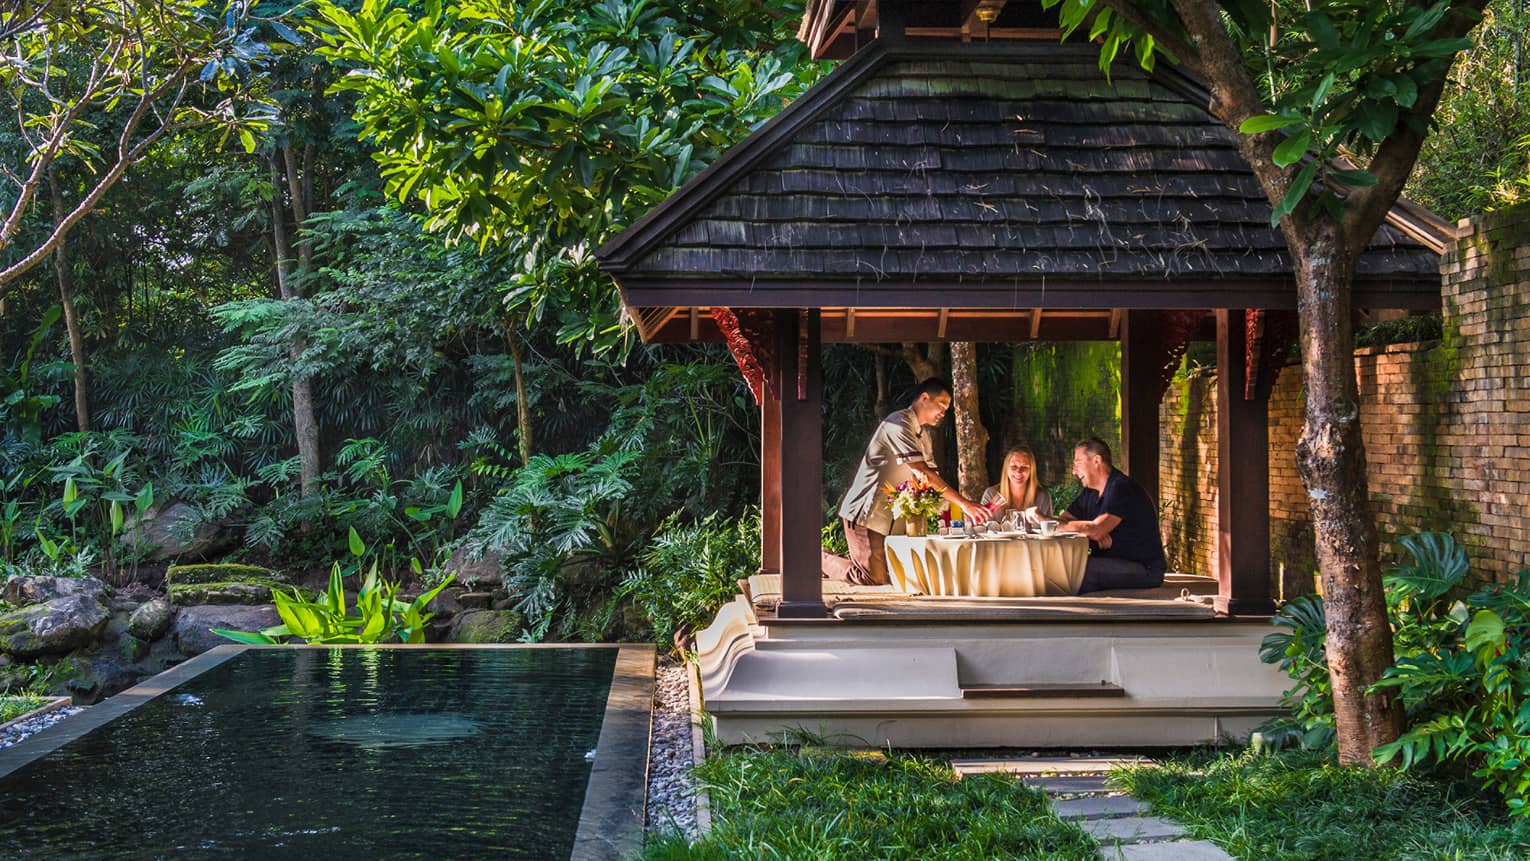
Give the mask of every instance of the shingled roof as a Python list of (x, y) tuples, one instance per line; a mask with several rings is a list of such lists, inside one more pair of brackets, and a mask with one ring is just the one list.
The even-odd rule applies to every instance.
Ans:
[[(1132, 64), (1117, 63), (1108, 82), (1097, 67), (1097, 46), (1040, 44), (887, 49), (873, 42), (654, 210), (598, 250), (602, 268), (614, 275), (629, 307), (808, 307), (1129, 308), (1294, 307), (1295, 291), (1283, 238), (1269, 225), (1270, 205), (1227, 131), (1206, 109), (1206, 92), (1172, 67), (1148, 75)], [(1355, 304), (1374, 307), (1437, 307), (1440, 224), (1398, 211), (1378, 232), (1359, 265)]]

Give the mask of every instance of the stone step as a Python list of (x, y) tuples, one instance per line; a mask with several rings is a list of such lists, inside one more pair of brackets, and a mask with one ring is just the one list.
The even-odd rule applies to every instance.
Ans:
[(1064, 820), (1088, 819), (1098, 819), (1122, 816), (1133, 816), (1143, 814), (1150, 810), (1150, 805), (1129, 796), (1099, 796), (1054, 800), (1052, 806), (1055, 813)]
[(1113, 818), (1087, 819), (1076, 822), (1081, 828), (1103, 844), (1109, 844), (1113, 842), (1132, 843), (1170, 839), (1184, 836), (1186, 832), (1183, 827), (1171, 821), (1155, 817), (1128, 816)]
[(984, 685), (962, 686), (961, 692), (964, 699), (1011, 698), (1103, 697), (1126, 697), (1126, 691), (1121, 686), (1103, 681), (1086, 683), (1009, 685)]
[(1153, 765), (1153, 760), (1143, 757), (1026, 757), (1010, 759), (960, 759), (951, 761), (951, 765), (958, 775), (998, 772), (1020, 776), (1059, 775), (1098, 775), (1105, 774), (1116, 768)]
[(1176, 841), (1149, 843), (1134, 843), (1099, 847), (1099, 857), (1104, 861), (1236, 861), (1230, 855), (1209, 841), (1199, 840), (1181, 840)]
[(1025, 778), (1022, 782), (1028, 787), (1040, 790), (1049, 795), (1065, 794), (1078, 795), (1105, 795), (1120, 794), (1120, 790), (1107, 784), (1107, 778), (1103, 776), (1067, 776), (1065, 777), (1041, 777)]

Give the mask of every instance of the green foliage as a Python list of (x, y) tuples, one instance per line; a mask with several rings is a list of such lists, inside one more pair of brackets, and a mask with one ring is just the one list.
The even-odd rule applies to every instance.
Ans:
[(1522, 201), (1530, 194), (1530, 81), (1530, 58), (1524, 50), (1525, 33), (1530, 30), (1530, 11), (1523, 3), (1488, 3), (1482, 23), (1473, 34), (1475, 44), (1452, 65), (1446, 93), (1419, 156), (1419, 162), (1405, 194), (1450, 221)]
[(644, 859), (723, 859), (771, 857), (801, 859), (1039, 859), (1054, 861), (1097, 858), (1096, 844), (1079, 829), (1054, 817), (1041, 794), (1004, 775), (986, 774), (957, 779), (948, 764), (918, 756), (805, 748), (731, 752), (702, 763), (696, 773), (710, 793), (714, 822), (712, 831), (691, 845), (674, 835), (647, 843)]
[(372, 644), (385, 642), (420, 643), (425, 642), (425, 626), (433, 614), (423, 612), (434, 598), (453, 578), (449, 577), (438, 586), (408, 603), (398, 599), (399, 584), (380, 581), (375, 562), (362, 582), (353, 607), (348, 604), (340, 563), (332, 565), (328, 589), (311, 599), (295, 588), (289, 591), (272, 588), (272, 600), (283, 623), (257, 632), (246, 632), (212, 629), (214, 633), (238, 643), (260, 645), (289, 643), (328, 644)]
[(1325, 748), (1334, 740), (1334, 720), (1331, 682), (1326, 657), (1326, 616), (1321, 597), (1314, 595), (1302, 595), (1286, 603), (1272, 620), (1272, 624), (1285, 630), (1267, 635), (1261, 643), (1260, 658), (1263, 663), (1275, 664), (1297, 682), (1283, 694), (1282, 704), (1293, 711), (1293, 721), (1281, 721), (1264, 728), (1265, 737), (1277, 737), (1282, 730), (1295, 727), (1304, 746), (1310, 749)]
[[(426, 228), (498, 249), (516, 265), (507, 301), (520, 317), (552, 328), (559, 344), (594, 344), (599, 352), (623, 344), (615, 290), (595, 268), (592, 251), (619, 226), (633, 222), (817, 75), (789, 30), (800, 16), (801, 5), (787, 3), (736, 5), (610, 0), (592, 4), (552, 0), (508, 8), (487, 0), (423, 5), (371, 1), (355, 10), (321, 0), (317, 7), (324, 23), (314, 29), (324, 56), (358, 71), (337, 81), (335, 89), (357, 96), (355, 115), (362, 138), (374, 146), (390, 196), (426, 207)], [(713, 30), (701, 33), (690, 23), (701, 14)]]
[(1160, 765), (1117, 772), (1112, 779), (1133, 796), (1152, 805), (1154, 814), (1185, 825), (1193, 837), (1211, 840), (1235, 857), (1265, 861), (1433, 861), (1440, 859), (1472, 859), (1476, 861), (1512, 861), (1523, 858), (1530, 841), (1530, 823), (1505, 817), (1500, 807), (1483, 798), (1477, 786), (1391, 769), (1338, 767), (1328, 752), (1290, 751), (1274, 755), (1230, 754), (1201, 751), (1158, 759)]
[(6, 723), (44, 705), (46, 701), (41, 697), (22, 695), (10, 695), (0, 695), (0, 724)]
[(0, 249), (6, 253), (0, 285), (9, 285), (47, 258), (48, 236), (64, 213), (52, 214), (47, 229), (18, 230), (36, 204), (38, 189), (65, 182), (83, 185), (79, 198), (64, 205), (76, 214), (56, 225), (62, 237), (156, 145), (194, 127), (213, 128), (252, 147), (254, 130), (263, 128), (270, 118), (264, 102), (250, 98), (250, 86), (272, 55), (252, 14), (252, 3), (210, 3), (205, 0), (158, 0), (149, 4), (122, 0), (78, 0), (70, 3), (13, 5), (0, 15), (0, 51), (9, 59), (0, 66), (0, 92), (8, 93), (16, 125), (0, 144), (8, 187)]
[[(1520, 573), (1513, 584), (1482, 587), (1463, 599), (1457, 597), (1469, 584), (1470, 566), (1465, 552), (1450, 535), (1423, 532), (1398, 541), (1413, 562), (1392, 567), (1385, 578), (1387, 606), (1394, 631), (1395, 661), (1371, 690), (1392, 693), (1405, 707), (1409, 728), (1397, 741), (1377, 748), (1373, 755), (1382, 763), (1396, 760), (1406, 767), (1463, 762), (1489, 787), (1502, 794), (1513, 814), (1530, 814), (1530, 631), (1530, 571)], [(1278, 664), (1298, 683), (1285, 697), (1311, 746), (1321, 746), (1332, 733), (1332, 703), (1324, 644), (1325, 629), (1321, 603), (1309, 595), (1283, 607), (1274, 624), (1289, 630), (1265, 637), (1260, 659)]]
[[(1261, 87), (1259, 112), (1242, 119), (1239, 131), (1249, 135), (1280, 133), (1284, 138), (1274, 146), (1269, 161), (1284, 172), (1284, 192), (1271, 213), (1272, 226), (1294, 213), (1343, 221), (1345, 190), (1375, 186), (1377, 177), (1367, 170), (1350, 168), (1339, 156), (1367, 158), (1398, 132), (1425, 134), (1430, 112), (1416, 108), (1420, 95), (1444, 80), (1457, 53), (1472, 47), (1471, 41), (1460, 37), (1459, 21), (1476, 22), (1481, 15), (1471, 4), (1444, 0), (1426, 5), (1319, 0), (1299, 6), (1239, 1), (1219, 6), (1230, 43), (1240, 56), (1243, 68), (1224, 68), (1207, 61), (1216, 85), (1235, 93), (1251, 82)], [(1042, 0), (1045, 8), (1057, 8), (1065, 38), (1089, 22), (1089, 36), (1101, 44), (1100, 67), (1107, 72), (1122, 48), (1134, 47), (1139, 65), (1151, 71), (1158, 53), (1174, 57), (1171, 49), (1201, 51), (1181, 15), (1183, 8), (1166, 0), (1132, 3), (1131, 15), (1123, 15), (1099, 0)]]
[(623, 519), (623, 510), (636, 496), (633, 481), (641, 455), (638, 451), (592, 451), (554, 456), (538, 455), (514, 475), (507, 487), (487, 505), (469, 540), (506, 554), (510, 585), (521, 597), (517, 609), (531, 621), (527, 639), (541, 640), (551, 631), (563, 638), (577, 633), (587, 638), (598, 637), (599, 631), (580, 630), (581, 614), (608, 594), (638, 546), (631, 519)]
[(655, 642), (668, 648), (678, 631), (696, 631), (710, 624), (718, 609), (738, 593), (737, 581), (758, 571), (760, 560), (760, 522), (757, 512), (730, 523), (715, 513), (695, 522), (685, 522), (678, 513), (663, 520), (637, 558), (637, 566), (624, 577), (616, 596), (631, 598), (651, 622)]
[(1414, 343), (1440, 340), (1443, 336), (1442, 319), (1432, 314), (1422, 316), (1410, 316), (1371, 324), (1358, 329), (1355, 334), (1355, 344), (1356, 348), (1383, 346), (1398, 343)]

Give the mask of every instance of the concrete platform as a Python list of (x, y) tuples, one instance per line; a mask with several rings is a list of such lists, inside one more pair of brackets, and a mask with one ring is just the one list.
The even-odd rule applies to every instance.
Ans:
[[(1209, 608), (1194, 601), (1139, 601), (1123, 598), (981, 599), (932, 599), (887, 595), (868, 602), (849, 598), (836, 606), (846, 617), (814, 620), (776, 620), (740, 594), (696, 640), (705, 705), (719, 739), (727, 744), (809, 737), (847, 746), (1061, 748), (1183, 746), (1243, 738), (1262, 722), (1283, 712), (1278, 701), (1289, 680), (1257, 659), (1259, 643), (1270, 630), (1267, 620), (1233, 620), (1211, 616)], [(963, 688), (1030, 688), (1029, 696), (964, 698)], [(1069, 695), (1104, 684), (1122, 689), (1111, 697)]]

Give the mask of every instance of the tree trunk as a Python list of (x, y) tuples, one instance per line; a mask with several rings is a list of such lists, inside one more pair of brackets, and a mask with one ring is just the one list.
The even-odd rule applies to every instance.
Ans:
[[(80, 432), (88, 431), (90, 426), (87, 374), (87, 356), (74, 299), (73, 272), (67, 256), (65, 239), (61, 238), (54, 249), (54, 262), (73, 366), (74, 400), (77, 417), (77, 427)], [(69, 211), (64, 206), (62, 195), (57, 178), (56, 170), (49, 169), (50, 193), (55, 226), (62, 224)]]
[(505, 327), (505, 336), (512, 360), (514, 381), (516, 393), (518, 442), (523, 467), (528, 464), (532, 453), (532, 431), (523, 374), (523, 366), (513, 322), (506, 322)]
[(986, 453), (989, 434), (980, 420), (976, 347), (973, 342), (952, 342), (950, 352), (953, 394), (953, 408), (956, 429), (959, 487), (962, 494), (970, 499), (979, 499), (989, 484), (986, 461)]
[[(305, 375), (294, 378), (291, 384), (295, 435), (301, 464), (300, 487), (303, 497), (316, 493), (320, 465), (318, 429), (313, 406), (311, 379)], [(272, 214), (278, 288), (281, 298), (289, 300), (301, 297), (290, 275), (291, 249), (287, 234), (281, 188), (281, 169), (274, 156), (270, 164), (273, 188)], [(306, 342), (300, 338), (291, 345), (290, 353), (295, 359), (306, 350)], [(297, 201), (294, 205), (301, 210), (303, 202)]]
[(874, 405), (874, 414), (878, 421), (893, 411), (887, 362), (887, 356), (879, 352), (874, 354), (874, 362), (876, 391)]
[(1400, 705), (1384, 695), (1367, 696), (1365, 692), (1393, 662), (1393, 644), (1384, 599), (1377, 533), (1370, 507), (1353, 356), (1350, 295), (1354, 255), (1341, 245), (1335, 224), (1321, 223), (1310, 226), (1302, 244), (1295, 243), (1303, 368), (1306, 385), (1305, 423), (1297, 447), (1297, 464), (1309, 496), (1327, 617), (1327, 654), (1333, 689), (1340, 762), (1349, 765), (1370, 765), (1372, 749), (1397, 739), (1403, 723)]

